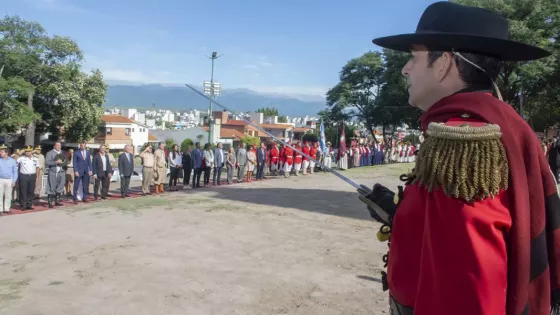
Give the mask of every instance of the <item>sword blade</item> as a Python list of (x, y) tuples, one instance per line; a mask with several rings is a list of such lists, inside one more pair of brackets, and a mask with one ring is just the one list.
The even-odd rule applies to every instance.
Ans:
[[(242, 119), (242, 120), (255, 128), (260, 131), (274, 139), (291, 148), (295, 151), (310, 159), (336, 176), (352, 186), (357, 189), (360, 189), (360, 185), (359, 185), (350, 179), (329, 167), (318, 161), (314, 158), (308, 155), (297, 149), (293, 146), (282, 140), (273, 135), (262, 128), (258, 125), (246, 119)], [(214, 104), (226, 111), (233, 113), (232, 111), (215, 100), (213, 100), (209, 97), (191, 86), (187, 84), (184, 84), (189, 88), (199, 95), (206, 99), (210, 101)], [(209, 114), (212, 115), (212, 113)]]

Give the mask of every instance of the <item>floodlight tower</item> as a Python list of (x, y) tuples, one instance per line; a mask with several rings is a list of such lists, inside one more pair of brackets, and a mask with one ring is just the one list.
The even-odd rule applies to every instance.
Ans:
[(212, 105), (212, 101), (214, 97), (219, 96), (221, 87), (220, 83), (214, 82), (213, 78), (214, 68), (214, 61), (224, 55), (217, 55), (217, 52), (213, 52), (211, 56), (206, 56), (212, 61), (211, 80), (209, 81), (204, 81), (203, 85), (204, 89), (204, 93), (209, 96), (210, 100), (208, 120), (208, 126), (209, 130), (208, 137), (208, 143), (211, 143), (212, 139), (212, 126), (213, 118)]

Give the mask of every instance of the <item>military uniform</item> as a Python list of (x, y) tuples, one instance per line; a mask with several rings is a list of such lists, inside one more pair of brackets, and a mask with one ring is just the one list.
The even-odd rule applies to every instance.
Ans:
[[(538, 315), (560, 314), (560, 201), (556, 185), (534, 132), (509, 104), (502, 101), (493, 77), (466, 52), (495, 58), (489, 64), (497, 65), (499, 61), (519, 61), (532, 60), (551, 55), (544, 50), (508, 39), (508, 23), (506, 19), (488, 10), (441, 1), (430, 5), (422, 15), (416, 33), (376, 38), (373, 43), (388, 49), (416, 52), (415, 58), (402, 69), (408, 80), (433, 80), (430, 93), (448, 95), (431, 103), (425, 99), (415, 99), (416, 105), (425, 110), (420, 120), (426, 138), (416, 157), (415, 167), (410, 174), (401, 176), (406, 188), (399, 187), (397, 195), (378, 183), (372, 190), (360, 188), (360, 199), (368, 204), (373, 217), (385, 224), (378, 233), (379, 240), (390, 241), (390, 251), (384, 259), (388, 272), (382, 275), (383, 288), (389, 290), (391, 315), (470, 315), (474, 314), (507, 315), (531, 314)], [(415, 50), (415, 45), (430, 47), (430, 51), (440, 51), (465, 64), (488, 74), (488, 83), (474, 86), (467, 83), (457, 71), (458, 63), (450, 63), (449, 80), (463, 80), (464, 89), (455, 92), (432, 77), (420, 78), (414, 76), (428, 67), (426, 60), (416, 61), (429, 55), (422, 49)], [(416, 85), (417, 95), (428, 92)], [(491, 84), (496, 89), (497, 99), (490, 92)], [(404, 160), (400, 150), (399, 162)]]
[(39, 198), (41, 193), (41, 191), (46, 187), (43, 187), (43, 177), (45, 174), (45, 157), (41, 152), (41, 146), (36, 146), (35, 149), (34, 157), (36, 158), (38, 162), (39, 170), (37, 177), (37, 184), (35, 188), (35, 198)]
[(164, 185), (166, 178), (166, 164), (165, 151), (160, 149), (156, 149), (154, 153), (155, 163), (154, 173), (154, 177), (155, 193), (164, 193)]

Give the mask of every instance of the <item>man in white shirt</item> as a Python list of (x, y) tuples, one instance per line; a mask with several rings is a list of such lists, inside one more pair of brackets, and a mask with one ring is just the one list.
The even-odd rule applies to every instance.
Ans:
[(99, 153), (94, 156), (92, 167), (93, 171), (94, 182), (94, 200), (98, 199), (100, 185), (101, 183), (101, 199), (103, 200), (107, 199), (107, 194), (109, 187), (109, 181), (112, 175), (112, 167), (109, 158), (105, 152), (105, 145), (100, 145)]
[(40, 167), (37, 158), (33, 157), (33, 149), (30, 145), (24, 149), (24, 155), (18, 158), (17, 163), (19, 172), (19, 176), (20, 200), (21, 206), (23, 210), (32, 210), (32, 202), (34, 198), (35, 187)]
[(221, 185), (221, 173), (224, 165), (225, 155), (224, 157), (223, 147), (222, 143), (218, 143), (216, 149), (215, 147), (214, 156), (214, 166), (213, 181), (213, 185)]

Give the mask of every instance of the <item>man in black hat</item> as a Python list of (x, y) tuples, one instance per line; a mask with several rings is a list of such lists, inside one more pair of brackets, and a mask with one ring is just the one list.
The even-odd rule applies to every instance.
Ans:
[[(382, 234), (390, 230), (390, 250), (388, 256), (388, 273), (383, 275), (384, 288), (389, 290), (391, 314), (439, 315), (506, 314), (560, 314), (560, 202), (554, 180), (533, 131), (511, 106), (503, 102), (495, 82), (502, 61), (526, 61), (548, 56), (548, 52), (540, 48), (509, 40), (507, 20), (488, 10), (445, 2), (438, 2), (429, 6), (422, 15), (416, 33), (378, 38), (373, 41), (376, 45), (395, 50), (411, 52), (412, 56), (401, 72), (407, 79), (410, 104), (424, 111), (420, 122), (426, 138), (417, 156), (416, 165), (412, 173), (400, 178), (406, 182), (404, 192), (400, 186), (398, 195), (377, 183), (372, 192), (366, 187), (359, 190), (361, 200), (367, 203), (372, 216), (384, 222)], [(498, 98), (491, 96), (494, 87)]]

